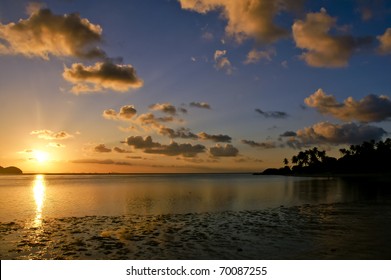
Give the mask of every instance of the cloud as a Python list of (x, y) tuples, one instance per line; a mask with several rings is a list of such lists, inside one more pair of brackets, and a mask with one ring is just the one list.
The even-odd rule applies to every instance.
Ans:
[(47, 145), (50, 147), (59, 148), (65, 148), (65, 145), (59, 143), (51, 142)]
[(272, 60), (272, 56), (275, 56), (276, 54), (276, 53), (275, 49), (271, 48), (270, 49), (262, 51), (256, 50), (257, 49), (252, 49), (247, 55), (247, 57), (245, 61), (244, 60), (244, 64), (254, 64), (258, 62), (262, 59), (264, 59), (270, 61)]
[(260, 42), (272, 43), (279, 39), (288, 35), (288, 31), (274, 23), (274, 17), (284, 11), (289, 11), (295, 8), (301, 7), (304, 1), (300, 0), (293, 1), (289, 0), (269, 1), (271, 0), (242, 0), (238, 1), (226, 0), (178, 0), (182, 8), (204, 14), (212, 11), (216, 11), (220, 12), (222, 18), (227, 19), (227, 25), (225, 29), (228, 36), (233, 37), (236, 41), (240, 43), (249, 38), (253, 38)]
[(189, 104), (192, 108), (193, 107), (205, 109), (211, 109), (211, 107), (208, 103), (202, 102), (192, 102)]
[(318, 89), (315, 93), (308, 97), (304, 100), (305, 104), (310, 107), (316, 108), (320, 113), (330, 115), (338, 119), (345, 121), (351, 121), (356, 120), (362, 122), (380, 122), (391, 118), (391, 100), (386, 96), (369, 95), (358, 101), (354, 100), (353, 97), (349, 97), (342, 103), (337, 102), (337, 101), (333, 95), (327, 95), (322, 89)]
[(215, 142), (223, 142), (230, 143), (232, 139), (230, 136), (226, 135), (218, 134), (220, 135), (212, 135), (205, 132), (199, 132), (198, 135), (199, 139), (204, 140), (209, 140)]
[(190, 131), (189, 130), (189, 129), (184, 128), (180, 128), (176, 130), (163, 126), (162, 125), (159, 129), (159, 134), (167, 136), (171, 138), (175, 138), (192, 139), (196, 139), (200, 138), (195, 134)]
[(0, 23), (0, 53), (5, 54), (16, 55), (20, 54), (29, 57), (40, 57), (49, 61), (49, 55), (58, 56), (70, 56), (82, 58), (105, 58), (106, 54), (96, 45), (102, 42), (102, 28), (98, 25), (93, 24), (86, 19), (75, 13), (64, 15), (55, 15), (48, 9), (35, 8), (29, 10), (31, 14), (28, 19), (21, 19), (16, 23), (12, 22), (8, 24), (4, 25)]
[(64, 67), (63, 78), (74, 85), (71, 90), (71, 92), (76, 94), (83, 93), (103, 91), (105, 89), (110, 89), (115, 91), (124, 92), (132, 88), (139, 88), (143, 86), (143, 81), (139, 79), (134, 68), (130, 65), (115, 64), (109, 61), (104, 62), (98, 62), (91, 66), (86, 66), (81, 63), (76, 63), (72, 64), (71, 68)]
[(383, 35), (377, 37), (380, 43), (380, 45), (378, 49), (381, 54), (390, 54), (391, 52), (391, 28), (387, 28), (387, 29)]
[(108, 153), (112, 151), (111, 149), (106, 147), (105, 144), (100, 144), (95, 147), (94, 148), (94, 152), (101, 153)]
[(268, 149), (272, 149), (276, 148), (276, 144), (272, 142), (256, 142), (252, 140), (241, 140), (242, 143), (250, 146), (255, 148)]
[(37, 135), (38, 138), (48, 140), (63, 140), (74, 137), (72, 135), (64, 131), (56, 132), (54, 132), (50, 130), (35, 130), (31, 132), (30, 135)]
[(167, 114), (174, 116), (177, 115), (177, 111), (179, 110), (183, 113), (187, 112), (186, 111), (184, 108), (180, 108), (178, 109), (173, 105), (169, 103), (165, 103), (161, 104), (160, 103), (156, 103), (149, 106), (150, 109), (156, 111), (160, 111)]
[(281, 137), (293, 137), (297, 136), (296, 132), (292, 131), (288, 131), (284, 132), (284, 133), (279, 136)]
[(138, 122), (143, 126), (147, 125), (151, 125), (156, 127), (160, 127), (161, 125), (160, 123), (170, 122), (174, 121), (174, 118), (172, 116), (164, 117), (156, 117), (154, 114), (150, 113), (147, 113), (143, 114), (138, 117), (136, 122)]
[(225, 56), (227, 52), (226, 50), (216, 50), (214, 55), (215, 67), (216, 69), (225, 71), (227, 75), (231, 75), (232, 74), (234, 69), (227, 57)]
[(118, 147), (114, 147), (113, 150), (114, 151), (120, 153), (132, 153), (132, 152)]
[(164, 145), (157, 142), (153, 142), (152, 137), (148, 136), (144, 138), (140, 136), (131, 136), (126, 139), (123, 143), (124, 143), (135, 148), (135, 149), (139, 149), (143, 150), (143, 152), (151, 154), (158, 154), (170, 156), (176, 156), (180, 155), (186, 157), (196, 157), (199, 153), (203, 153), (205, 151), (205, 147), (202, 145), (194, 145), (186, 143), (182, 144), (179, 144), (174, 141), (168, 145)]
[(332, 144), (336, 145), (341, 144), (356, 144), (371, 140), (379, 140), (388, 133), (381, 128), (364, 124), (347, 123), (343, 124), (334, 124), (327, 122), (321, 122), (309, 127), (305, 128), (297, 131), (297, 139), (299, 139), (302, 144)]
[(214, 157), (235, 157), (237, 156), (239, 152), (237, 148), (236, 148), (230, 144), (226, 144), (225, 146), (222, 146), (218, 144), (216, 144), (216, 146), (210, 148), (209, 150), (210, 154)]
[(305, 20), (296, 20), (292, 26), (293, 36), (297, 47), (306, 50), (300, 57), (309, 65), (315, 67), (342, 67), (347, 65), (349, 59), (354, 51), (360, 47), (369, 44), (372, 40), (369, 38), (357, 38), (347, 35), (331, 35), (329, 30), (339, 28), (336, 24), (336, 19), (328, 15), (325, 9), (321, 9), (320, 13), (307, 13)]
[(135, 109), (133, 105), (125, 105), (121, 107), (119, 112), (117, 113), (114, 109), (110, 109), (104, 110), (103, 115), (103, 117), (107, 119), (118, 120), (129, 120), (133, 118), (133, 116), (137, 114), (137, 110)]
[(189, 144), (190, 143), (179, 144), (175, 142), (170, 143), (172, 144), (166, 145), (161, 145), (157, 147), (152, 148), (148, 148), (144, 150), (145, 153), (154, 154), (158, 154), (170, 156), (176, 156), (180, 155), (184, 157), (195, 157), (200, 153), (206, 152), (205, 151), (205, 146), (199, 144), (195, 145)]
[(275, 111), (265, 112), (260, 109), (255, 109), (256, 112), (262, 115), (266, 118), (276, 118), (280, 119), (287, 118), (288, 116), (288, 114), (284, 112), (279, 111)]
[(147, 149), (156, 147), (160, 147), (161, 145), (160, 143), (154, 142), (153, 141), (151, 136), (147, 136), (144, 138), (140, 136), (130, 136), (122, 143), (124, 143), (135, 148), (136, 149)]
[(78, 159), (80, 160), (75, 160), (71, 161), (71, 163), (86, 164), (96, 164), (113, 165), (128, 166), (132, 166), (133, 164), (128, 162), (114, 161), (110, 159), (103, 160), (93, 159)]

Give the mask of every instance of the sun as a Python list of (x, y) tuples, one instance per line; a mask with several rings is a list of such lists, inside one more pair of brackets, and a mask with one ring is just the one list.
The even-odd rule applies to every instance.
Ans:
[(44, 163), (48, 161), (49, 159), (49, 154), (46, 152), (38, 150), (35, 150), (34, 153), (34, 157), (36, 161), (40, 163)]

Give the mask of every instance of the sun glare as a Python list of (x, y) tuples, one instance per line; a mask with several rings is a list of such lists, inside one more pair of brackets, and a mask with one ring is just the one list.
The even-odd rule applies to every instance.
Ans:
[(43, 163), (47, 162), (49, 158), (49, 154), (48, 153), (43, 151), (35, 150), (34, 153), (34, 158), (38, 161), (36, 162)]

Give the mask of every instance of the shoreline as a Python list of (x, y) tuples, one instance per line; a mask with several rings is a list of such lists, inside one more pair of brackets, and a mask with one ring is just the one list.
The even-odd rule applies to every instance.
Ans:
[(391, 204), (386, 200), (384, 203), (341, 203), (284, 207), (263, 210), (243, 211), (234, 211), (160, 215), (96, 216), (72, 217), (45, 219), (39, 227), (26, 227), (21, 220), (8, 223), (0, 223), (0, 259), (69, 259), (73, 260), (98, 259), (254, 259), (389, 259), (391, 255), (391, 226), (389, 222), (391, 218)]

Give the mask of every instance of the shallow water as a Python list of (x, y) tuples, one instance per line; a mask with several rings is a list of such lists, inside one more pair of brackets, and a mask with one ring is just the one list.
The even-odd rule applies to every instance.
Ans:
[(248, 174), (177, 174), (149, 175), (40, 175), (0, 176), (0, 222), (4, 222), (16, 220), (31, 220), (36, 224), (45, 218), (98, 215), (124, 215), (131, 214), (144, 215), (194, 213), (251, 210), (259, 210), (282, 206), (297, 206), (307, 204), (315, 205), (317, 204), (388, 199), (390, 194), (386, 186), (361, 180), (353, 181), (338, 179), (286, 177), (282, 176), (255, 176)]

